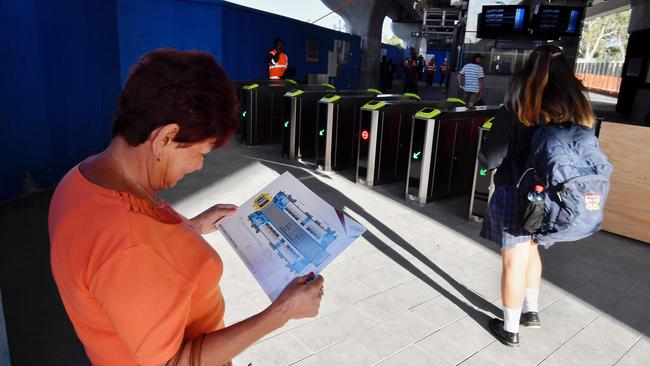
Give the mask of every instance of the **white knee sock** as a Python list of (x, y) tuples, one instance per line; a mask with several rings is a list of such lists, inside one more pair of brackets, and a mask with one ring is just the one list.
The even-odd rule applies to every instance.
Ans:
[(512, 309), (503, 306), (504, 320), (504, 324), (503, 329), (508, 332), (514, 333), (518, 333), (520, 319), (522, 308)]
[(538, 300), (539, 294), (539, 288), (525, 288), (525, 297), (522, 309), (523, 313), (532, 312), (538, 312), (539, 310)]

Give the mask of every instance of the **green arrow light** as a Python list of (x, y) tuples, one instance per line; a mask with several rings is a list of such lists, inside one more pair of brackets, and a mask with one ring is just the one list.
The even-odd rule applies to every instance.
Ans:
[(417, 160), (417, 158), (418, 160), (421, 154), (420, 150), (419, 152), (414, 153), (413, 155), (413, 159)]
[(247, 114), (247, 111), (243, 111), (242, 116), (243, 117), (245, 118)]
[(323, 129), (319, 131), (319, 136), (323, 136), (325, 131), (325, 129)]
[(285, 121), (284, 123), (284, 127), (287, 128), (289, 125), (289, 121)]
[(487, 169), (480, 169), (479, 173), (481, 177), (482, 176), (486, 176), (488, 171)]

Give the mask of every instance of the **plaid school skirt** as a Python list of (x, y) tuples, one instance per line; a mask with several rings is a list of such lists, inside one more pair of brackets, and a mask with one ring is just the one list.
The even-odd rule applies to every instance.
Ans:
[(526, 203), (520, 192), (513, 186), (497, 186), (489, 202), (484, 220), (481, 229), (480, 236), (497, 244), (503, 249), (511, 249), (518, 245), (529, 241), (533, 239), (532, 235), (524, 230), (522, 226), (522, 218)]

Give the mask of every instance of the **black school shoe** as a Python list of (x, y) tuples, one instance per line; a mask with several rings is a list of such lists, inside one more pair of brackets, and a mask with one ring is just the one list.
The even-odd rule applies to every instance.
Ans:
[(512, 347), (519, 347), (519, 333), (514, 333), (508, 332), (503, 329), (503, 321), (499, 319), (494, 318), (490, 319), (489, 328), (492, 334), (502, 343), (507, 346)]
[(522, 313), (520, 320), (520, 325), (530, 328), (541, 328), (541, 323), (537, 312), (525, 312), (527, 313)]

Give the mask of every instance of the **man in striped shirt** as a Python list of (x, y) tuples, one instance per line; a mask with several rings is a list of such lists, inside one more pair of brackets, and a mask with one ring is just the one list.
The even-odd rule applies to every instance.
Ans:
[(458, 80), (460, 88), (464, 91), (463, 99), (470, 107), (474, 106), (477, 101), (483, 99), (483, 85), (484, 71), (480, 64), (482, 56), (478, 53), (473, 56), (473, 62), (465, 65), (458, 74)]

